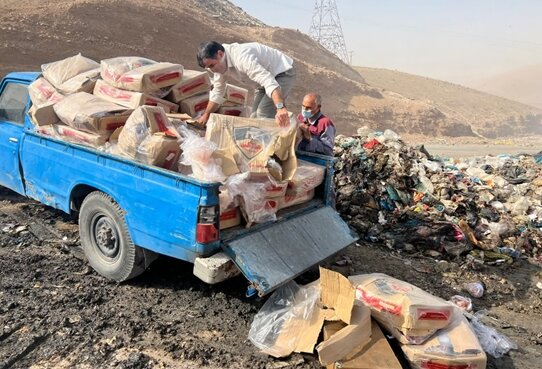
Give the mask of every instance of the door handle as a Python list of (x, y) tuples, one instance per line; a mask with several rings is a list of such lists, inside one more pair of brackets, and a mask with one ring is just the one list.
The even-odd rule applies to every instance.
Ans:
[(18, 143), (18, 139), (14, 137), (9, 137), (9, 141), (14, 143)]

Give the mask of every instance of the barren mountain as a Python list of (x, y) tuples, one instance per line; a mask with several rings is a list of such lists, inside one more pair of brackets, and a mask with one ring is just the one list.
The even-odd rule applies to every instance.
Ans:
[(537, 64), (514, 70), (487, 78), (479, 81), (473, 81), (470, 86), (479, 90), (526, 104), (537, 108), (542, 109), (542, 84), (537, 81), (542, 81), (542, 64)]
[[(392, 128), (400, 133), (422, 133), (426, 135), (474, 135), (473, 130), (487, 136), (540, 132), (540, 110), (501, 103), (506, 100), (480, 94), (478, 101), (498, 101), (485, 104), (472, 104), (472, 110), (454, 114), (444, 106), (437, 104), (436, 99), (411, 96), (395, 88), (393, 81), (388, 87), (366, 82), (360, 73), (350, 67), (299, 31), (266, 26), (226, 0), (156, 0), (152, 2), (140, 0), (29, 0), (25, 2), (14, 0), (2, 0), (0, 4), (0, 75), (10, 71), (39, 70), (41, 64), (61, 59), (79, 53), (96, 60), (117, 56), (141, 56), (156, 60), (180, 63), (189, 69), (198, 69), (195, 56), (197, 45), (203, 41), (214, 40), (227, 43), (258, 41), (280, 49), (294, 58), (298, 75), (296, 85), (287, 102), (288, 108), (298, 111), (303, 94), (311, 90), (321, 93), (323, 100), (323, 110), (334, 119), (340, 133), (351, 134), (364, 124), (376, 129)], [(234, 81), (249, 87), (255, 87), (250, 81)], [(447, 93), (433, 88), (427, 95)], [(490, 106), (500, 106), (502, 110), (494, 114)], [(481, 105), (487, 106), (488, 111), (476, 109)], [(488, 116), (487, 119), (473, 119), (473, 116)], [(459, 90), (456, 98), (462, 99)]]

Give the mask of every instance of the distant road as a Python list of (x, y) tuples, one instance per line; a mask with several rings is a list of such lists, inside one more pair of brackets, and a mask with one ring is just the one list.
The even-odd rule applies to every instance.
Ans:
[(542, 151), (542, 146), (531, 146), (527, 147), (519, 145), (480, 144), (463, 144), (459, 145), (441, 144), (425, 144), (424, 146), (430, 154), (448, 157), (467, 157), (480, 156), (504, 154), (514, 155), (523, 153), (528, 154), (535, 154)]

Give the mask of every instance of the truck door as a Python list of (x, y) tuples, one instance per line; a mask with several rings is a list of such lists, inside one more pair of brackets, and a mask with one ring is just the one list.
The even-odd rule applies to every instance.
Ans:
[(22, 135), (26, 108), (28, 100), (28, 87), (22, 84), (11, 82), (8, 80), (1, 83), (0, 88), (0, 185), (13, 190), (24, 195), (24, 189), (19, 166), (19, 146)]

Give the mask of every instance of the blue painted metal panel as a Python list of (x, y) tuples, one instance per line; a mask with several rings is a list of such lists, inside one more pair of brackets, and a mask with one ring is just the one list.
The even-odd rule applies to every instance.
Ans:
[(223, 248), (260, 295), (264, 295), (299, 275), (311, 267), (317, 265), (322, 261), (356, 241), (358, 237), (331, 207), (324, 207), (272, 225), (257, 232), (250, 233), (242, 237), (223, 244)]

